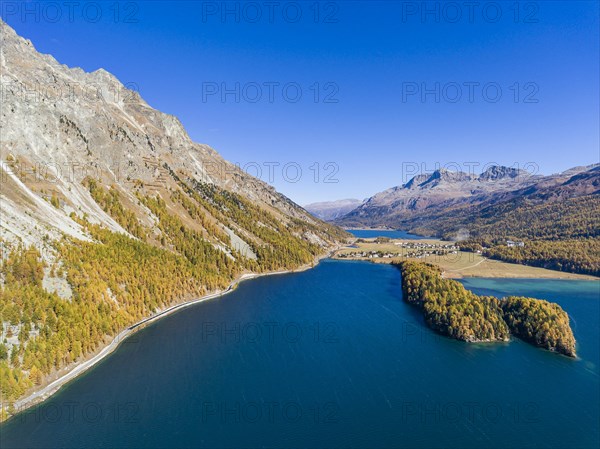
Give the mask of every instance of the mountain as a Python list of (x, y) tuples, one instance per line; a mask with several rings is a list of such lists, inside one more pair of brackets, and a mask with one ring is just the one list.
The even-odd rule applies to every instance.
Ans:
[(345, 199), (334, 201), (312, 203), (304, 206), (305, 209), (313, 215), (318, 218), (325, 221), (333, 221), (349, 213), (363, 203), (363, 202), (357, 199)]
[[(506, 167), (492, 167), (478, 176), (442, 171), (417, 176), (404, 185), (379, 193), (336, 222), (346, 226), (388, 226), (423, 235), (430, 235), (458, 241), (463, 250), (479, 251), (486, 257), (513, 263), (519, 263), (551, 269), (600, 276), (600, 164), (578, 167), (553, 175), (532, 177)], [(508, 243), (512, 240), (520, 241), (518, 245)]]
[(224, 288), (243, 273), (293, 269), (309, 264), (348, 237), (345, 232), (315, 218), (267, 184), (247, 174), (223, 159), (213, 148), (192, 141), (177, 118), (153, 109), (134, 91), (128, 89), (103, 68), (91, 73), (60, 64), (51, 56), (38, 53), (31, 42), (17, 35), (12, 28), (0, 20), (0, 79), (1, 85), (0, 138), (0, 243), (2, 247), (0, 278), (0, 334), (0, 389), (5, 402), (18, 398), (56, 373), (89, 356), (126, 327), (173, 304)]
[(504, 237), (557, 240), (579, 238), (600, 237), (600, 218), (597, 213), (600, 203), (600, 164), (568, 170), (561, 173), (540, 178), (536, 183), (530, 186), (512, 191), (494, 194), (475, 205), (456, 207), (451, 210), (444, 210), (415, 217), (415, 223), (436, 228), (436, 234), (449, 237), (459, 229), (468, 229), (471, 236), (479, 238)]
[[(154, 226), (155, 216), (137, 199), (141, 195), (160, 195), (167, 203), (167, 207), (217, 246), (231, 249), (227, 243), (192, 221), (180, 205), (172, 204), (173, 191), (183, 193), (197, 184), (206, 184), (248, 200), (279, 222), (287, 226), (297, 220), (307, 224), (307, 228), (297, 233), (296, 238), (327, 248), (335, 239), (336, 231), (313, 218), (301, 208), (269, 186), (222, 159), (217, 152), (208, 146), (192, 142), (177, 118), (153, 109), (135, 92), (128, 89), (109, 73), (101, 69), (91, 73), (61, 65), (52, 56), (39, 54), (30, 41), (21, 38), (6, 24), (1, 21), (2, 49), (0, 54), (3, 105), (1, 113), (3, 176), (11, 187), (2, 191), (5, 220), (14, 226), (2, 226), (2, 238), (8, 241), (21, 240), (28, 244), (41, 244), (38, 227), (55, 239), (64, 233), (76, 238), (86, 238), (83, 228), (68, 216), (72, 212), (108, 227), (115, 232), (129, 233), (93, 199), (83, 180), (94, 178), (102, 185), (115, 189), (143, 226)], [(234, 220), (228, 220), (228, 232), (249, 244), (259, 244), (260, 238)], [(55, 195), (61, 206), (53, 209), (46, 200)], [(219, 222), (219, 217), (211, 217), (207, 212), (207, 219)]]
[(526, 171), (508, 167), (492, 166), (479, 175), (471, 174), (440, 169), (430, 173), (420, 174), (414, 177), (405, 184), (387, 190), (377, 194), (367, 200), (363, 204), (344, 216), (336, 220), (337, 224), (348, 227), (361, 226), (372, 227), (383, 226), (398, 227), (398, 223), (410, 218), (424, 211), (442, 207), (447, 208), (461, 204), (476, 204), (485, 199), (491, 194), (509, 191), (530, 186), (536, 183), (540, 177), (531, 175)]

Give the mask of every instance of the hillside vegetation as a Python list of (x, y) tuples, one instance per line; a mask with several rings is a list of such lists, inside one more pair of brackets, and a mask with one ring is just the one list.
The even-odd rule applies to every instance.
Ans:
[[(0, 289), (0, 315), (6, 324), (5, 338), (0, 344), (0, 391), (5, 401), (14, 401), (28, 389), (41, 384), (46, 376), (97, 351), (106, 341), (128, 326), (174, 303), (226, 287), (236, 276), (245, 271), (259, 272), (296, 268), (314, 261), (323, 251), (323, 247), (298, 237), (307, 232), (324, 233), (332, 238), (345, 236), (343, 231), (330, 227), (320, 229), (294, 218), (286, 225), (240, 196), (212, 186), (198, 185), (188, 196), (181, 190), (172, 191), (168, 203), (159, 195), (147, 195), (142, 188), (137, 191), (138, 201), (157, 217), (155, 230), (144, 226), (124, 204), (117, 188), (104, 188), (97, 180), (89, 179), (85, 182), (94, 200), (132, 236), (113, 232), (84, 218), (73, 217), (89, 234), (94, 241), (86, 242), (66, 237), (53, 245), (58, 257), (50, 266), (36, 248), (21, 246), (12, 250), (0, 266), (3, 282)], [(245, 232), (257, 258), (245, 257), (234, 248), (226, 249), (232, 243), (220, 225), (212, 224), (208, 210), (223, 223)], [(72, 289), (72, 297), (67, 299), (45, 289), (43, 284), (44, 276), (64, 278)], [(193, 223), (202, 223), (204, 231), (196, 230), (170, 211), (177, 203), (183, 206)], [(208, 239), (222, 241), (223, 249), (219, 248)]]
[(502, 302), (502, 308), (504, 312), (504, 317), (514, 335), (539, 347), (569, 355), (575, 355), (575, 340), (569, 325), (569, 318), (567, 314), (559, 305), (546, 301), (523, 297), (507, 297)]
[(467, 290), (457, 281), (442, 278), (440, 270), (437, 266), (425, 263), (406, 261), (397, 264), (401, 271), (403, 296), (406, 301), (421, 308), (427, 324), (436, 331), (455, 339), (471, 342), (484, 341), (507, 341), (510, 333), (537, 346), (569, 356), (575, 357), (575, 341), (566, 312), (557, 304), (538, 299), (509, 297), (499, 300), (494, 297), (477, 295)]
[[(484, 256), (507, 262), (523, 264), (562, 271), (600, 276), (600, 195), (590, 195), (566, 200), (540, 204), (531, 204), (525, 201), (506, 202), (481, 209), (458, 210), (437, 219), (435, 225), (442, 238), (454, 239), (461, 234), (468, 232), (470, 238), (460, 241), (461, 250), (481, 250)], [(506, 240), (524, 241), (524, 246), (508, 247)], [(419, 228), (415, 231), (427, 232), (432, 229)]]
[(509, 336), (509, 330), (502, 317), (502, 311), (495, 297), (480, 297), (467, 290), (458, 282), (442, 278), (439, 268), (431, 264), (426, 264), (410, 262), (403, 262), (399, 264), (402, 272), (402, 287), (405, 300), (422, 308), (427, 323), (431, 328), (444, 335), (457, 339), (470, 342), (481, 341), (506, 341)]

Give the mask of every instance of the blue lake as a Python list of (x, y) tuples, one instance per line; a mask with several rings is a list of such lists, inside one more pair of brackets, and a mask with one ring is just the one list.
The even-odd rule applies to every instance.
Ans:
[(0, 447), (208, 448), (307, 447), (504, 448), (590, 448), (599, 446), (599, 401), (600, 282), (470, 279), (463, 283), (476, 292), (499, 295), (516, 294), (539, 297), (558, 302), (571, 316), (580, 358), (576, 360), (544, 351), (517, 340), (504, 344), (467, 344), (435, 335), (423, 323), (421, 314), (402, 300), (399, 270), (387, 265), (329, 260), (306, 272), (261, 278), (243, 283), (231, 295), (199, 304), (162, 319), (126, 340), (116, 352), (38, 407), (25, 411), (0, 427)]
[(397, 239), (426, 239), (427, 237), (420, 236), (413, 234), (408, 233), (404, 231), (398, 230), (383, 230), (361, 229), (357, 229), (353, 230), (346, 230), (350, 233), (359, 238), (366, 238), (387, 237)]

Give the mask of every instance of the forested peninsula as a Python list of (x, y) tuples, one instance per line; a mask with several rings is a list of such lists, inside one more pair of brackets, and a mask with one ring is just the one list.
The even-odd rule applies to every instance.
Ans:
[(463, 341), (476, 342), (508, 341), (511, 334), (536, 346), (572, 357), (576, 356), (575, 341), (567, 313), (557, 304), (538, 299), (519, 297), (507, 297), (500, 300), (492, 296), (481, 296), (469, 291), (457, 281), (443, 278), (440, 270), (437, 266), (427, 263), (405, 261), (395, 264), (402, 272), (402, 290), (404, 299), (422, 310), (427, 325), (440, 334)]

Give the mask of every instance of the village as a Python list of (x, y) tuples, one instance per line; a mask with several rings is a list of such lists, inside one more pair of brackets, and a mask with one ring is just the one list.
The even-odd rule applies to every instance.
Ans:
[(344, 259), (387, 259), (403, 257), (406, 258), (422, 258), (432, 256), (442, 256), (450, 254), (457, 254), (460, 249), (459, 246), (451, 242), (446, 242), (423, 240), (397, 241), (384, 237), (380, 237), (375, 239), (358, 239), (353, 246), (337, 253), (335, 258)]

